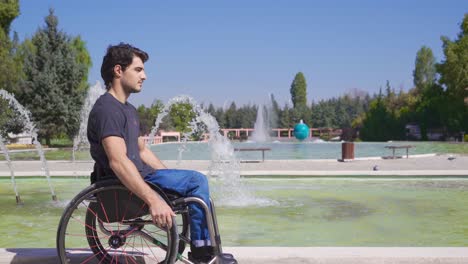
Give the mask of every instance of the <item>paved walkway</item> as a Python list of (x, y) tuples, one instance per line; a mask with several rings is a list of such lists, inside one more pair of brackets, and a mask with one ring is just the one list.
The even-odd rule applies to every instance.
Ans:
[[(424, 176), (468, 176), (468, 155), (441, 155), (429, 154), (425, 155), (410, 156), (410, 158), (392, 159), (371, 158), (342, 162), (335, 160), (268, 160), (264, 162), (250, 163), (240, 163), (240, 173), (242, 176), (263, 175), (329, 176), (342, 175), (373, 175)], [(89, 176), (93, 166), (93, 161), (81, 161), (74, 163), (67, 161), (47, 161), (51, 176)], [(41, 169), (42, 165), (40, 161), (14, 161), (12, 164), (15, 176), (24, 176), (45, 175)], [(163, 162), (169, 167), (173, 168), (190, 169), (200, 171), (204, 173), (208, 172), (210, 165), (210, 161), (191, 160), (178, 162), (172, 160)], [(6, 161), (0, 161), (0, 176), (10, 176), (10, 172)]]
[[(468, 248), (455, 248), (451, 247), (437, 248), (424, 248), (416, 247), (412, 248), (404, 247), (227, 247), (223, 251), (233, 253), (241, 264), (295, 264), (300, 263), (335, 264), (433, 264), (464, 264), (468, 263)], [(58, 263), (57, 255), (55, 249), (0, 249), (0, 263), (31, 264), (41, 263), (42, 264), (54, 264)]]

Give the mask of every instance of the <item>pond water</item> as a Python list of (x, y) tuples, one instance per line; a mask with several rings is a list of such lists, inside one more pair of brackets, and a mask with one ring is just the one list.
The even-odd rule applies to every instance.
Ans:
[[(309, 159), (341, 159), (342, 147), (342, 142), (317, 142), (307, 141), (305, 142), (275, 142), (265, 143), (233, 142), (234, 148), (242, 148), (265, 147), (271, 148), (271, 151), (265, 151), (265, 159), (282, 160)], [(442, 142), (358, 142), (354, 144), (355, 158), (390, 156), (392, 151), (384, 147), (390, 145), (413, 145), (414, 147), (409, 150), (409, 155), (436, 153), (468, 153), (468, 144), (453, 144)], [(212, 153), (207, 143), (198, 142), (184, 144), (178, 143), (174, 143), (160, 144), (151, 146), (152, 151), (158, 155), (162, 160), (178, 160), (179, 156), (179, 149), (183, 147), (181, 159), (186, 160), (210, 160)], [(236, 154), (239, 158), (246, 159), (257, 159), (261, 157), (261, 153), (255, 152), (241, 152)], [(406, 155), (406, 149), (400, 149), (396, 150), (396, 155)]]
[[(242, 184), (258, 197), (271, 202), (247, 206), (218, 206), (217, 211), (223, 245), (230, 246), (468, 246), (468, 178), (386, 178), (346, 177), (312, 178), (303, 179), (277, 178), (256, 178), (242, 179)], [(0, 178), (0, 228), (3, 232), (3, 237), (0, 241), (0, 248), (17, 247), (55, 247), (55, 237), (59, 219), (64, 208), (71, 198), (89, 183), (89, 178), (52, 178), (59, 202), (50, 201), (50, 193), (45, 179), (32, 177), (17, 179), (24, 205), (17, 206), (9, 178)], [(223, 194), (216, 192), (217, 181), (210, 181), (215, 200)]]

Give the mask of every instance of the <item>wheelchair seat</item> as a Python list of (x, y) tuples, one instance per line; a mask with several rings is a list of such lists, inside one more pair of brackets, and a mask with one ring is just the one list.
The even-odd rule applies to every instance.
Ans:
[[(148, 207), (144, 201), (127, 189), (108, 189), (95, 194), (95, 197), (100, 205), (95, 210), (98, 217), (107, 223), (114, 222), (119, 222), (130, 219), (141, 217), (148, 214)], [(147, 183), (174, 211), (174, 208), (172, 201), (182, 197), (176, 192), (168, 190), (163, 190), (158, 186), (152, 183), (148, 182)], [(122, 184), (117, 180), (105, 180), (110, 182), (103, 184)], [(120, 207), (116, 206), (116, 204), (123, 204), (126, 206)], [(113, 210), (104, 210), (107, 208), (113, 208)]]

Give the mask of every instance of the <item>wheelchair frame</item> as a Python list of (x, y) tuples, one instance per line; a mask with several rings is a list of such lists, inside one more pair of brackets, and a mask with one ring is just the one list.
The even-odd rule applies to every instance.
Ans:
[[(187, 244), (191, 244), (189, 225), (188, 204), (195, 203), (202, 207), (205, 212), (210, 239), (216, 255), (209, 263), (221, 263), (222, 250), (214, 203), (210, 198), (211, 208), (201, 199), (196, 197), (182, 197), (178, 194), (166, 192), (153, 183), (148, 183), (151, 187), (172, 209), (181, 220), (178, 224), (174, 216), (171, 229), (162, 228), (155, 225), (147, 211), (148, 207), (143, 201), (131, 192), (117, 179), (97, 181), (84, 189), (71, 200), (65, 209), (60, 220), (57, 232), (57, 250), (60, 263), (91, 263), (96, 260), (100, 263), (147, 263), (174, 263), (178, 260), (188, 264), (194, 264), (182, 255)], [(156, 250), (165, 257), (156, 256)], [(140, 244), (135, 244), (136, 239), (140, 239)], [(103, 245), (106, 239), (109, 246)], [(81, 244), (74, 241), (82, 239)], [(135, 245), (141, 246), (141, 250), (137, 249)], [(84, 227), (84, 235), (80, 232)], [(183, 228), (179, 233), (179, 227)], [(133, 244), (129, 245), (132, 239)]]

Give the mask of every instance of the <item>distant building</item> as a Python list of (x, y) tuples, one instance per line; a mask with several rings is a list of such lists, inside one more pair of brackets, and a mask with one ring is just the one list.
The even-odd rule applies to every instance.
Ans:
[(407, 139), (410, 139), (421, 140), (422, 137), (420, 128), (418, 124), (412, 123), (410, 123), (405, 126), (406, 134)]
[(8, 133), (9, 143), (12, 144), (33, 144), (31, 135), (26, 133), (22, 133), (18, 134)]
[(442, 128), (432, 128), (427, 130), (427, 139), (431, 141), (448, 140), (448, 138), (446, 138), (446, 130)]

